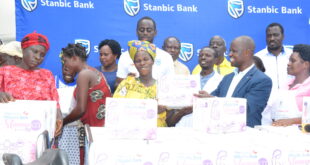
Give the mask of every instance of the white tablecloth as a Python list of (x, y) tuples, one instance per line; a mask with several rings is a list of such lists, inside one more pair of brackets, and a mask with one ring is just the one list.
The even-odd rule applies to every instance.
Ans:
[(153, 165), (201, 165), (248, 164), (258, 164), (262, 165), (273, 164), (283, 164), (281, 165), (290, 164), (310, 164), (310, 135), (301, 133), (297, 127), (275, 128), (277, 127), (262, 127), (260, 129), (247, 128), (246, 132), (223, 134), (209, 134), (195, 131), (189, 128), (158, 128), (157, 133), (157, 139), (148, 141), (142, 140), (126, 140), (114, 139), (110, 137), (109, 132), (106, 128), (98, 128), (92, 127), (91, 130), (93, 138), (93, 142), (90, 147), (89, 154), (89, 164), (92, 165)]

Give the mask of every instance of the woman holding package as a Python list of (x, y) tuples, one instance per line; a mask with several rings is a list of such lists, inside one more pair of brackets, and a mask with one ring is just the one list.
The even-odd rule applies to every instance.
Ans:
[[(310, 96), (310, 45), (300, 44), (294, 46), (292, 55), (290, 57), (287, 69), (288, 74), (295, 76), (295, 78), (289, 81), (285, 87), (284, 85), (284, 89), (291, 93), (288, 95), (293, 95), (295, 98), (295, 100), (288, 99), (289, 108), (286, 112), (284, 109), (288, 107), (282, 105), (286, 103), (280, 101), (278, 105), (273, 111), (274, 116), (271, 117), (276, 120), (271, 124), (274, 126), (287, 126), (295, 124), (301, 124), (301, 116), (303, 101), (303, 97)], [(295, 105), (296, 109), (295, 107), (290, 105)]]
[[(102, 127), (105, 123), (105, 105), (106, 97), (111, 97), (110, 89), (102, 73), (96, 69), (86, 64), (87, 57), (85, 48), (79, 44), (68, 44), (68, 46), (62, 49), (62, 56), (61, 56), (63, 63), (63, 71), (64, 77), (68, 76), (75, 77), (77, 74), (76, 87), (74, 93), (74, 97), (76, 101), (76, 104), (69, 115), (65, 117), (63, 121), (64, 125), (72, 122), (78, 120), (80, 120), (82, 124), (88, 124), (91, 126), (97, 126)], [(84, 145), (85, 131), (83, 125), (80, 125), (78, 129), (79, 129), (80, 153), (80, 163), (84, 165)]]
[(60, 109), (58, 103), (59, 99), (57, 91), (53, 74), (49, 70), (45, 69), (39, 68), (39, 66), (43, 61), (50, 46), (49, 42), (46, 36), (35, 32), (28, 34), (22, 39), (21, 44), (23, 57), (21, 63), (14, 65), (10, 65), (4, 66), (0, 68), (0, 103), (5, 103), (10, 101), (19, 100), (46, 100), (57, 101), (57, 122), (55, 136), (58, 136), (61, 132), (62, 123), (62, 119)]
[[(133, 76), (129, 76), (120, 83), (115, 92), (113, 96), (115, 98), (125, 98), (146, 99), (156, 99), (156, 90), (157, 92), (156, 80), (152, 76), (152, 67), (154, 63), (154, 60), (156, 56), (156, 49), (155, 45), (148, 42), (144, 41), (133, 40), (128, 42), (130, 56), (133, 61), (135, 66), (139, 73), (138, 79)], [(158, 114), (157, 127), (165, 127), (166, 125), (165, 118), (166, 120), (166, 112), (163, 108), (159, 107)]]

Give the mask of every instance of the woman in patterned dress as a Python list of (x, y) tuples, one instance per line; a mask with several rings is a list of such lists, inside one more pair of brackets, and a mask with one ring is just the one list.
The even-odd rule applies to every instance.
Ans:
[[(68, 44), (68, 46), (62, 49), (63, 73), (64, 77), (69, 76), (73, 76), (77, 75), (77, 83), (76, 87), (74, 91), (74, 97), (77, 103), (68, 116), (65, 117), (63, 121), (64, 125), (65, 125), (74, 121), (79, 120), (84, 124), (88, 124), (91, 126), (104, 126), (105, 122), (105, 107), (106, 97), (110, 97), (111, 93), (108, 85), (102, 73), (96, 69), (90, 66), (86, 63), (87, 57), (85, 49), (82, 45), (78, 44)], [(83, 125), (79, 129), (80, 151), (80, 164), (84, 164), (84, 145), (85, 131)]]

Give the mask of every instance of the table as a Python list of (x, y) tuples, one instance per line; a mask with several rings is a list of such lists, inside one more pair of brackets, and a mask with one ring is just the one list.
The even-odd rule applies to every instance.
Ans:
[(90, 145), (88, 156), (90, 165), (106, 165), (156, 165), (201, 165), (248, 164), (259, 164), (263, 165), (272, 164), (310, 164), (310, 135), (302, 133), (296, 126), (292, 127), (261, 127), (256, 129), (247, 127), (246, 132), (223, 134), (209, 134), (202, 132), (196, 131), (190, 128), (158, 128), (157, 133), (157, 139), (148, 141), (144, 140), (113, 139), (109, 134), (109, 130), (102, 128), (91, 127), (91, 133), (93, 141)]

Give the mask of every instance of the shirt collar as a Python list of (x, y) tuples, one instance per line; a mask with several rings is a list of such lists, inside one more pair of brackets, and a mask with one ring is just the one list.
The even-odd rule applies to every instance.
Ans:
[(239, 73), (239, 69), (236, 67), (233, 72), (234, 72), (235, 75), (244, 75), (248, 72), (254, 67), (254, 62), (251, 66), (240, 72)]

